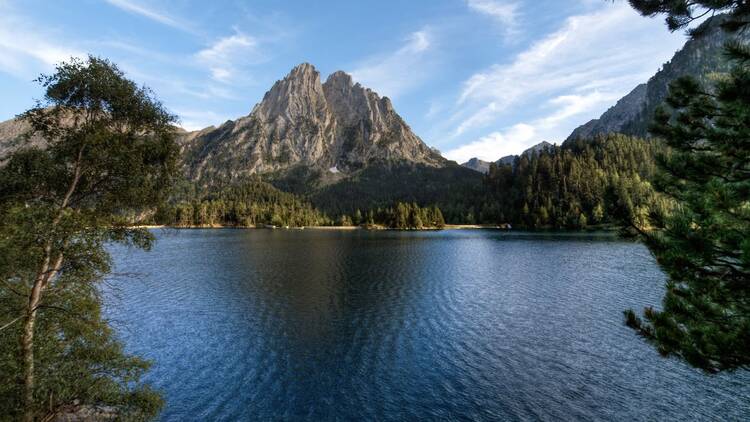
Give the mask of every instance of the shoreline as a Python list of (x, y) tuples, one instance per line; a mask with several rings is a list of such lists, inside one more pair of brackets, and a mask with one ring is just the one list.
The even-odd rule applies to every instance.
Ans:
[(368, 231), (432, 231), (455, 230), (492, 230), (506, 232), (516, 232), (559, 233), (617, 232), (618, 228), (611, 226), (593, 226), (582, 229), (557, 229), (548, 227), (531, 229), (522, 227), (516, 228), (507, 228), (500, 225), (475, 225), (455, 224), (457, 225), (446, 224), (443, 228), (427, 227), (419, 229), (399, 229), (376, 225), (377, 226), (312, 226), (292, 227), (250, 226), (219, 225), (179, 226), (165, 225), (139, 225), (131, 226), (132, 228), (155, 229), (166, 229), (185, 230), (208, 229), (269, 230), (287, 230), (291, 231), (308, 230), (331, 231), (355, 231), (359, 230)]
[(253, 229), (276, 230), (333, 230), (350, 231), (357, 230), (376, 231), (387, 230), (410, 231), (428, 231), (451, 230), (501, 230), (506, 231), (512, 230), (495, 225), (446, 225), (442, 228), (432, 227), (427, 227), (419, 229), (398, 229), (381, 226), (370, 227), (358, 226), (313, 226), (291, 227), (244, 226), (224, 225), (207, 225), (185, 226), (159, 225), (136, 225), (131, 228), (154, 229)]

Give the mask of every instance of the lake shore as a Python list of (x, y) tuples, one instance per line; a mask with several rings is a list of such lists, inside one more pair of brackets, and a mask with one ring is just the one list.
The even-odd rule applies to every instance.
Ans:
[[(221, 225), (206, 225), (184, 226), (158, 225), (138, 225), (133, 228), (158, 229), (269, 229), (292, 230), (323, 230), (342, 231), (365, 230), (373, 231), (382, 230), (401, 230), (378, 225), (374, 226), (314, 226), (292, 227), (275, 227), (263, 225), (247, 226)], [(442, 228), (432, 227), (427, 227), (419, 229), (409, 229), (407, 230), (422, 231), (445, 230), (511, 230), (497, 225), (446, 225)]]

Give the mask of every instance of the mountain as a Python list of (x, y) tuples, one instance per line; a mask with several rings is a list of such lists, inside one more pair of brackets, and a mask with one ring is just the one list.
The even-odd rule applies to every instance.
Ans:
[(321, 83), (320, 74), (311, 64), (303, 63), (294, 68), (284, 79), (277, 81), (247, 116), (199, 131), (184, 134), (180, 140), (183, 158), (183, 169), (187, 178), (205, 185), (230, 182), (253, 174), (285, 174), (296, 169), (336, 181), (375, 163), (406, 163), (431, 167), (444, 167), (448, 162), (441, 155), (428, 147), (410, 128), (396, 112), (390, 100), (358, 84), (354, 84), (350, 75), (340, 71), (331, 74), (325, 82)]
[(474, 157), (470, 159), (470, 160), (460, 165), (464, 167), (481, 173), (486, 173), (489, 171), (489, 167), (491, 163)]
[[(653, 118), (656, 108), (664, 102), (667, 96), (669, 84), (680, 77), (690, 75), (706, 83), (716, 73), (727, 72), (731, 66), (724, 56), (722, 46), (734, 36), (720, 27), (727, 19), (726, 15), (718, 15), (709, 19), (698, 28), (701, 36), (687, 41), (683, 47), (646, 83), (639, 85), (603, 114), (600, 118), (592, 120), (574, 130), (566, 141), (591, 138), (601, 134), (618, 133), (641, 137), (648, 137), (648, 127)], [(750, 40), (750, 34), (741, 32), (737, 36), (745, 41)]]
[[(524, 155), (529, 156), (534, 153), (538, 153), (547, 148), (553, 147), (554, 145), (548, 142), (544, 141), (525, 150), (519, 155), (511, 155), (505, 156), (493, 162), (498, 165), (513, 165), (516, 159)], [(485, 174), (489, 172), (489, 167), (491, 163), (486, 161), (481, 160), (475, 157), (464, 163), (460, 166)]]
[[(0, 163), (2, 163), (3, 159), (22, 145), (27, 146), (28, 144), (20, 142), (25, 134), (29, 131), (30, 127), (28, 123), (15, 118), (0, 123)], [(42, 138), (38, 136), (32, 136), (30, 139), (32, 146), (43, 146), (44, 142)]]
[(598, 135), (623, 132), (625, 126), (639, 117), (644, 107), (647, 96), (648, 85), (644, 83), (639, 85), (632, 91), (610, 108), (598, 119), (594, 119), (575, 129), (567, 139), (568, 140), (593, 138)]

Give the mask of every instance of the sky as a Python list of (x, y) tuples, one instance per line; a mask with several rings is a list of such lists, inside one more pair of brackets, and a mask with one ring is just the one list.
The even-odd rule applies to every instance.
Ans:
[(34, 79), (40, 74), (53, 72), (55, 63), (91, 54), (111, 59), (133, 80), (150, 88), (187, 130), (195, 130), (247, 115), (277, 79), (281, 79), (297, 64), (308, 61), (320, 71), (322, 79), (340, 69), (352, 74), (355, 81), (389, 98), (400, 115), (427, 144), (440, 150), (445, 157), (461, 162), (473, 157), (490, 160), (517, 153), (542, 141), (561, 143), (574, 128), (600, 115), (637, 85), (646, 81), (686, 42), (684, 33), (669, 33), (661, 18), (642, 18), (622, 0), (391, 0), (363, 1), (261, 0), (247, 1), (151, 0), (0, 0), (0, 120), (8, 120), (34, 104), (44, 93)]

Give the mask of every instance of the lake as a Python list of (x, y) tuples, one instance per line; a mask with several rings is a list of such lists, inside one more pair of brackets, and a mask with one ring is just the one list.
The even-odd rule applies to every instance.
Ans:
[(129, 350), (155, 362), (145, 380), (163, 391), (167, 402), (161, 421), (210, 420), (742, 420), (750, 416), (750, 377), (747, 372), (709, 376), (676, 360), (662, 358), (623, 324), (622, 310), (660, 304), (665, 278), (645, 246), (606, 235), (517, 233), (483, 230), (408, 232), (244, 230), (156, 230), (159, 241), (150, 253), (118, 247), (112, 249), (116, 273), (105, 286), (106, 311)]

